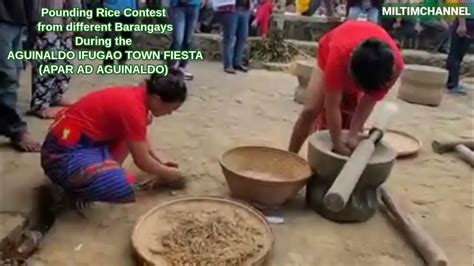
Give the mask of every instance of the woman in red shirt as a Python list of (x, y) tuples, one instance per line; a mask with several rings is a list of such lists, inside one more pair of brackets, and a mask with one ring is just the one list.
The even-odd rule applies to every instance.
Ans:
[(252, 24), (253, 27), (258, 27), (259, 34), (262, 38), (266, 38), (268, 34), (270, 27), (272, 11), (273, 11), (273, 0), (263, 0), (262, 2), (257, 9), (256, 16)]
[(75, 207), (97, 201), (116, 203), (126, 203), (135, 201), (132, 185), (136, 179), (121, 167), (129, 152), (138, 168), (156, 177), (159, 183), (181, 183), (182, 179), (175, 163), (171, 162), (164, 156), (152, 148), (147, 138), (147, 127), (151, 122), (151, 116), (158, 117), (170, 114), (181, 106), (186, 98), (187, 90), (182, 72), (176, 70), (170, 70), (168, 76), (153, 75), (141, 86), (115, 86), (92, 92), (81, 99), (57, 117), (50, 129), (42, 148), (41, 155), (41, 164), (44, 171), (51, 181), (62, 188)]
[[(321, 38), (318, 52), (317, 65), (314, 69), (308, 87), (309, 98), (294, 126), (289, 146), (289, 150), (297, 153), (310, 133), (313, 125), (315, 130), (329, 129), (331, 136), (334, 151), (343, 155), (349, 155), (359, 142), (359, 134), (377, 102), (383, 98), (396, 81), (402, 71), (404, 64), (401, 52), (394, 41), (383, 28), (373, 23), (364, 21), (347, 21), (331, 31)], [(342, 129), (348, 129), (349, 133), (346, 139), (342, 134)]]

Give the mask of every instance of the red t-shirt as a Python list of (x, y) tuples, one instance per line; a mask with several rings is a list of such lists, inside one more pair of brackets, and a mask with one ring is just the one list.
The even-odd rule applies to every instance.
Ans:
[(87, 135), (92, 141), (103, 142), (130, 141), (145, 141), (147, 133), (147, 118), (148, 110), (146, 106), (146, 89), (142, 87), (132, 86), (115, 86), (93, 92), (84, 97), (68, 109), (64, 114), (68, 124), (73, 123), (80, 128), (81, 133)]
[(323, 36), (320, 41), (317, 59), (319, 67), (323, 70), (323, 79), (327, 89), (342, 89), (350, 93), (362, 93), (363, 91), (350, 76), (349, 71), (349, 65), (351, 54), (358, 45), (363, 41), (369, 38), (376, 38), (382, 40), (392, 47), (394, 55), (396, 72), (394, 77), (388, 86), (377, 92), (371, 95), (378, 101), (383, 98), (396, 81), (404, 67), (403, 57), (400, 50), (395, 42), (384, 29), (375, 23), (363, 21), (347, 21)]

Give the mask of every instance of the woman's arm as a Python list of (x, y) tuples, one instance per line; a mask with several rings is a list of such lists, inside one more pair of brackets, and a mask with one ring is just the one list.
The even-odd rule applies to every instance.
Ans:
[(345, 145), (342, 136), (342, 123), (341, 112), (340, 108), (342, 97), (342, 91), (338, 90), (330, 90), (326, 92), (325, 102), (326, 112), (327, 125), (330, 132), (331, 138), (333, 145), (334, 152), (344, 155), (350, 155), (350, 150)]
[(170, 160), (166, 154), (160, 150), (154, 149), (152, 149), (151, 146), (149, 152), (152, 158), (153, 158), (162, 164), (169, 167), (177, 168), (178, 166), (178, 164)]
[(163, 178), (167, 181), (176, 181), (181, 179), (180, 175), (177, 169), (162, 164), (150, 154), (150, 150), (147, 141), (133, 141), (129, 143), (129, 149), (135, 164), (142, 170), (150, 174), (155, 175), (159, 178)]
[(349, 133), (347, 142), (348, 146), (352, 149), (356, 148), (358, 144), (360, 139), (359, 134), (363, 132), (364, 126), (368, 118), (372, 112), (377, 102), (372, 97), (368, 95), (364, 95), (360, 100), (352, 118)]

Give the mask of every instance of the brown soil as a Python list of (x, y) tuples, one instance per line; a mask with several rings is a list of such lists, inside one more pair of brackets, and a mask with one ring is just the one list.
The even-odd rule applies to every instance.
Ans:
[[(220, 64), (203, 62), (191, 65), (190, 69), (195, 72), (195, 81), (190, 82), (190, 99), (175, 115), (155, 120), (149, 131), (151, 142), (175, 159), (187, 176), (188, 185), (185, 191), (178, 191), (176, 195), (228, 195), (228, 189), (218, 163), (220, 156), (228, 149), (242, 145), (264, 145), (286, 149), (293, 124), (301, 107), (291, 100), (297, 83), (296, 78), (287, 74), (262, 71), (252, 71), (248, 74), (228, 75), (222, 74)], [(472, 265), (472, 255), (474, 251), (472, 221), (474, 204), (472, 199), (473, 185), (471, 168), (452, 154), (439, 155), (432, 152), (429, 143), (436, 138), (472, 134), (473, 104), (472, 92), (469, 97), (445, 95), (441, 107), (433, 108), (409, 104), (396, 100), (400, 103), (401, 115), (392, 127), (412, 134), (423, 141), (424, 145), (417, 157), (398, 161), (387, 184), (405, 199), (412, 215), (426, 228), (446, 251), (453, 265)], [(379, 212), (369, 222), (358, 224), (337, 224), (324, 219), (315, 213), (303, 208), (303, 192), (282, 209), (286, 224), (273, 226), (276, 237), (276, 244), (271, 265), (279, 266), (334, 265), (392, 266), (399, 265), (423, 265), (421, 259)], [(32, 260), (34, 265), (133, 265), (130, 243), (131, 230), (137, 218), (156, 205), (174, 197), (167, 191), (138, 194), (136, 203), (127, 205), (99, 204), (84, 211), (85, 219), (72, 212), (61, 217), (44, 241), (44, 245)], [(1, 146), (2, 209), (27, 209), (31, 188), (44, 179), (37, 154), (20, 154)], [(73, 78), (69, 97), (75, 97), (108, 84), (123, 83), (138, 83), (142, 77), (136, 76), (78, 76)], [(49, 122), (27, 117), (30, 129), (38, 138), (44, 138)], [(29, 73), (22, 76), (21, 110), (26, 111), (29, 99)], [(127, 165), (136, 170), (132, 162), (128, 160)], [(391, 99), (397, 92), (391, 92)]]

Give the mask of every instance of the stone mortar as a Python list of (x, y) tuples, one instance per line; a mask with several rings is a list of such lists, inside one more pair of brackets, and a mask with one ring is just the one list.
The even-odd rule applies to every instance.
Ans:
[(298, 103), (303, 104), (305, 100), (306, 96), (306, 90), (313, 71), (314, 65), (316, 64), (314, 60), (299, 60), (296, 64), (295, 74), (297, 78), (298, 82), (298, 86), (295, 89), (294, 97), (294, 101)]
[(401, 76), (401, 85), (398, 91), (398, 97), (401, 99), (410, 103), (432, 106), (437, 106), (441, 103), (444, 92), (445, 83), (448, 78), (448, 73), (445, 69), (422, 65), (407, 64)]
[(310, 136), (308, 148), (308, 161), (313, 171), (313, 175), (307, 186), (307, 196), (306, 194), (307, 205), (324, 217), (335, 222), (362, 222), (367, 220), (373, 216), (377, 207), (376, 189), (386, 181), (389, 176), (396, 158), (396, 152), (383, 141), (376, 145), (376, 148), (372, 157), (361, 176), (356, 186), (346, 207), (340, 212), (333, 212), (326, 208), (323, 202), (324, 196), (342, 169), (348, 158), (331, 152), (332, 146), (328, 130), (317, 132)]

